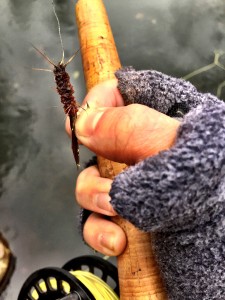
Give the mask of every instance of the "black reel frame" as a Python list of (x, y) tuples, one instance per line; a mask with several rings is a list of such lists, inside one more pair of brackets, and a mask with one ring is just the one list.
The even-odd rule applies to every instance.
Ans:
[[(61, 268), (43, 268), (31, 274), (25, 282), (22, 287), (17, 300), (33, 300), (37, 299), (31, 295), (35, 292), (38, 296), (38, 300), (95, 300), (93, 295), (83, 283), (70, 273), (70, 271), (82, 270), (88, 271), (99, 277), (114, 289), (118, 296), (119, 294), (119, 288), (117, 268), (109, 262), (97, 256), (81, 256), (69, 261)], [(70, 287), (68, 292), (65, 288), (65, 284)]]

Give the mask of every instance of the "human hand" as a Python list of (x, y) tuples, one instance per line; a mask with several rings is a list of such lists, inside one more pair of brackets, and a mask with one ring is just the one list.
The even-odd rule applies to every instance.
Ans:
[[(117, 88), (117, 81), (113, 80), (102, 83), (91, 90), (85, 98), (84, 103), (88, 102), (90, 108), (83, 112), (76, 122), (76, 133), (80, 142), (96, 153), (114, 161), (123, 162), (129, 165), (134, 164), (150, 156), (157, 154), (161, 150), (169, 149), (174, 143), (179, 122), (150, 108), (139, 104), (135, 104), (124, 107), (122, 98)], [(126, 243), (126, 238), (125, 234), (119, 226), (104, 218), (105, 215), (110, 216), (117, 215), (110, 204), (110, 199), (108, 194), (111, 186), (112, 180), (100, 177), (97, 167), (93, 166), (82, 171), (78, 178), (76, 186), (76, 198), (81, 207), (85, 208), (94, 212), (90, 215), (85, 224), (83, 233), (85, 241), (92, 247), (98, 251), (108, 255), (118, 255), (124, 250)]]

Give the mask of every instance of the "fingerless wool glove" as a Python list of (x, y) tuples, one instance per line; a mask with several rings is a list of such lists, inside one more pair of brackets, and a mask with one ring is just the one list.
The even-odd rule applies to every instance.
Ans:
[(138, 103), (146, 105), (172, 117), (179, 117), (183, 114), (185, 115), (179, 129), (176, 142), (171, 149), (148, 158), (118, 175), (113, 182), (110, 194), (112, 199), (111, 203), (120, 216), (128, 220), (141, 230), (152, 232), (154, 249), (170, 300), (214, 300), (225, 299), (225, 104), (212, 95), (199, 93), (192, 84), (183, 80), (174, 78), (155, 71), (136, 71), (131, 68), (117, 71), (118, 87), (126, 103)]
[[(182, 119), (174, 146), (169, 150), (162, 152), (128, 168), (114, 179), (110, 193), (112, 205), (119, 215), (128, 220), (140, 229), (152, 233), (154, 250), (167, 291), (169, 300), (214, 300), (225, 299), (225, 104), (212, 95), (199, 93), (191, 83), (154, 71), (136, 71), (130, 67), (115, 72), (118, 79), (118, 88), (126, 104), (138, 103), (146, 105), (172, 117)], [(84, 223), (88, 214), (82, 212), (82, 223)]]

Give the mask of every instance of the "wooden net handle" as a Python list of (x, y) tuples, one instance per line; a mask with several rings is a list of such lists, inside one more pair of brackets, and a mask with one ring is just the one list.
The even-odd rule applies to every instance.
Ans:
[[(121, 66), (114, 40), (106, 11), (102, 0), (78, 0), (76, 6), (75, 10), (78, 27), (83, 66), (87, 89), (88, 90), (97, 84), (108, 79), (114, 78), (114, 72), (120, 68)], [(118, 267), (120, 290), (120, 300), (145, 300), (149, 299), (154, 300), (163, 300), (167, 299), (157, 265), (155, 261), (151, 246), (151, 239), (150, 234), (144, 233), (135, 228), (132, 224), (117, 216), (114, 221), (120, 225), (126, 233), (127, 239), (127, 247), (123, 254), (118, 257)], [(102, 157), (98, 157), (98, 166), (102, 177), (113, 178), (124, 169), (126, 165), (121, 164), (110, 161)]]

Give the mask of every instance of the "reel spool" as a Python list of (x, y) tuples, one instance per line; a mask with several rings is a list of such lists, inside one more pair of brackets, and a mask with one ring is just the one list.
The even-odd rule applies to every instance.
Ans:
[[(61, 268), (44, 268), (37, 271), (30, 275), (23, 285), (19, 294), (17, 300), (93, 300), (97, 299), (95, 295), (99, 293), (111, 295), (101, 299), (118, 299), (119, 288), (117, 268), (107, 261), (99, 257), (91, 256), (82, 256), (69, 261)], [(108, 284), (115, 287), (110, 288)], [(97, 292), (94, 288), (99, 289)]]
[(88, 255), (84, 256), (81, 256), (73, 259), (67, 262), (62, 268), (70, 272), (72, 271), (81, 270), (88, 271), (93, 274), (99, 277), (100, 278), (112, 288), (117, 295), (119, 295), (119, 289), (118, 272), (116, 267), (112, 264), (106, 260), (100, 257)]

